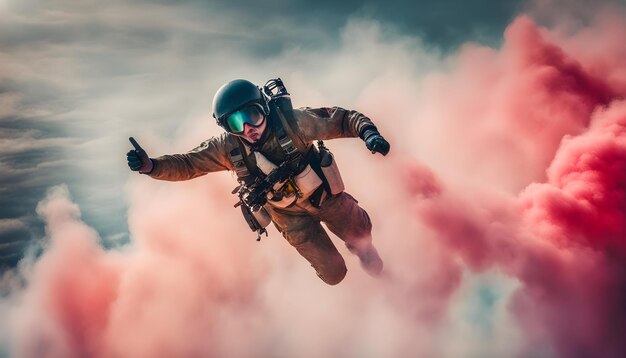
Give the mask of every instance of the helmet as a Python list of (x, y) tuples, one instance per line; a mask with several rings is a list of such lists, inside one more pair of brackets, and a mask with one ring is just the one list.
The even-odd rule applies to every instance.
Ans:
[(213, 100), (213, 116), (219, 125), (229, 132), (232, 131), (226, 123), (227, 117), (239, 110), (250, 105), (256, 106), (263, 115), (268, 116), (269, 114), (268, 98), (262, 93), (261, 89), (254, 84), (246, 80), (238, 79), (229, 82), (220, 87), (216, 93)]

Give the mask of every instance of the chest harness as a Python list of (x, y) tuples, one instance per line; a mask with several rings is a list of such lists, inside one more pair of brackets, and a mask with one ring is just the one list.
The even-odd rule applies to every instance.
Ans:
[[(263, 206), (268, 200), (272, 206), (287, 207), (294, 204), (306, 195), (313, 206), (319, 207), (324, 191), (331, 192), (328, 182), (320, 166), (320, 150), (328, 151), (324, 146), (322, 141), (318, 141), (319, 150), (313, 145), (308, 146), (297, 134), (295, 121), (290, 96), (280, 79), (269, 80), (264, 87), (264, 91), (270, 98), (269, 104), (270, 114), (266, 120), (275, 137), (266, 140), (277, 140), (284, 156), (283, 162), (277, 166), (271, 163), (271, 171), (261, 162), (269, 162), (263, 155), (243, 142), (240, 138), (236, 137), (238, 145), (230, 153), (230, 159), (234, 166), (239, 185), (233, 190), (233, 194), (238, 194), (240, 201), (234, 205), (241, 207), (242, 213), (251, 230), (258, 233), (257, 241), (259, 241), (262, 233), (268, 234), (265, 227), (272, 221)], [(301, 188), (305, 183), (297, 181), (306, 170), (313, 171), (317, 178), (318, 182), (306, 181), (309, 187), (313, 186), (315, 190), (311, 192), (303, 192)], [(297, 141), (301, 148), (300, 151), (293, 141)]]

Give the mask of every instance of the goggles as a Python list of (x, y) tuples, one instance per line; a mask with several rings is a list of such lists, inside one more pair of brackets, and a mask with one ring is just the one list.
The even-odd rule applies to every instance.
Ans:
[(226, 127), (230, 132), (239, 134), (244, 132), (244, 125), (247, 124), (251, 126), (256, 128), (263, 124), (265, 117), (255, 105), (250, 105), (230, 114), (224, 121)]

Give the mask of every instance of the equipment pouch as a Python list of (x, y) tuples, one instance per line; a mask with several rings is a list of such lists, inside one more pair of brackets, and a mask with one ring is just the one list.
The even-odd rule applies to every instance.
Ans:
[(270, 224), (271, 220), (269, 213), (262, 207), (256, 211), (252, 211), (249, 207), (245, 205), (241, 205), (241, 210), (244, 217), (247, 223), (252, 231), (257, 231), (262, 230)]
[(261, 228), (265, 228), (270, 224), (271, 220), (271, 218), (269, 214), (265, 208), (261, 207), (260, 209), (256, 211), (252, 211), (252, 214)]
[(294, 178), (297, 185), (302, 195), (302, 198), (305, 199), (309, 197), (321, 184), (322, 186), (322, 181), (312, 168), (311, 165), (307, 165), (303, 171)]
[[(290, 206), (295, 203), (298, 198), (295, 192), (291, 193), (287, 193), (287, 196), (282, 194), (288, 190), (281, 191), (276, 191), (268, 193), (268, 203), (275, 207), (281, 208), (285, 208)], [(291, 185), (289, 184), (283, 184), (286, 185)]]
[(345, 186), (340, 173), (336, 162), (333, 155), (322, 143), (319, 147), (320, 168), (326, 179), (330, 188), (330, 191), (332, 195), (338, 194), (344, 191)]

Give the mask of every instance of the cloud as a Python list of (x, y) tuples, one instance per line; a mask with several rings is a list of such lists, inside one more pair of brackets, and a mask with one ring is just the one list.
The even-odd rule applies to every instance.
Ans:
[(0, 92), (0, 118), (8, 117), (18, 112), (16, 108), (21, 96), (17, 93), (4, 93)]
[(26, 228), (26, 224), (22, 221), (18, 219), (0, 219), (0, 234), (7, 232), (22, 229)]
[[(478, 174), (491, 179), (483, 183), (475, 183), (472, 190), (460, 190), (452, 178), (448, 181), (419, 166), (409, 171), (406, 179), (417, 200), (416, 214), (424, 224), (436, 233), (440, 243), (453, 255), (457, 255), (469, 269), (476, 272), (497, 269), (518, 280), (521, 285), (513, 294), (511, 306), (526, 335), (521, 351), (525, 355), (535, 355), (542, 351), (566, 357), (579, 355), (620, 356), (626, 353), (626, 347), (616, 333), (626, 325), (622, 301), (626, 285), (623, 262), (625, 253), (626, 221), (624, 202), (626, 177), (626, 106), (622, 84), (612, 79), (622, 70), (618, 67), (601, 67), (607, 76), (597, 76), (597, 59), (577, 56), (550, 40), (549, 30), (537, 27), (529, 18), (520, 17), (506, 31), (507, 41), (499, 53), (469, 47), (460, 57), (459, 69), (466, 67), (472, 78), (490, 80), (486, 82), (469, 81), (461, 92), (467, 94), (452, 111), (464, 111), (466, 124), (455, 123), (464, 134), (465, 159), (472, 164), (496, 159), (492, 164), (513, 165), (509, 171), (498, 170), (501, 180), (491, 177), (489, 168), (478, 164), (470, 176)], [(490, 185), (519, 179), (519, 174), (546, 168), (545, 161), (549, 162), (544, 179), (528, 180), (525, 188), (516, 196), (493, 192)], [(458, 75), (440, 77), (425, 86), (436, 86), (437, 90), (453, 88), (459, 79)], [(581, 45), (590, 29), (581, 30), (582, 38), (574, 34), (564, 43)], [(623, 51), (625, 45), (613, 43), (618, 47), (604, 47), (610, 59), (613, 51)], [(493, 101), (480, 90), (494, 90), (500, 101)], [(614, 23), (603, 30), (623, 32), (624, 26)], [(530, 152), (509, 150), (531, 142)], [(496, 144), (489, 144), (489, 138), (498, 138)], [(453, 116), (441, 118), (456, 122)], [(506, 146), (498, 145), (504, 136)], [(490, 150), (498, 155), (486, 154)]]
[[(121, 250), (105, 251), (96, 232), (82, 222), (80, 210), (70, 199), (67, 187), (54, 187), (37, 207), (38, 212), (46, 222), (49, 241), (46, 251), (29, 270), (28, 289), (10, 304), (11, 353), (18, 356), (30, 355), (69, 356), (79, 355), (100, 356), (120, 355), (124, 356), (219, 355), (291, 355), (300, 353), (304, 356), (335, 355), (359, 356), (363, 354), (400, 355), (411, 353), (436, 354), (439, 349), (428, 342), (435, 339), (437, 323), (443, 316), (451, 294), (459, 281), (459, 271), (450, 268), (442, 252), (433, 257), (420, 253), (417, 241), (410, 245), (399, 263), (387, 261), (391, 273), (401, 273), (379, 283), (364, 275), (353, 257), (349, 257), (350, 277), (339, 287), (327, 287), (313, 273), (312, 269), (272, 230), (272, 237), (256, 244), (251, 233), (239, 223), (241, 218), (224, 212), (224, 203), (230, 199), (226, 187), (230, 180), (216, 180), (216, 188), (191, 182), (165, 188), (159, 183), (139, 181), (132, 182), (133, 200), (130, 223), (134, 244)], [(417, 260), (426, 265), (421, 273), (402, 272), (400, 265), (411, 265)], [(215, 198), (213, 202), (196, 200), (200, 193)], [(171, 224), (182, 220), (194, 222), (193, 226)], [(150, 195), (158, 188), (159, 197)]]
[[(47, 230), (41, 255), (21, 264), (19, 279), (3, 279), (0, 312), (4, 321), (0, 340), (14, 356), (86, 356), (431, 356), (454, 357), (463, 351), (479, 356), (568, 356), (590, 352), (611, 356), (622, 354), (623, 302), (623, 120), (623, 13), (603, 14), (567, 32), (561, 27), (540, 27), (528, 15), (516, 19), (506, 30), (503, 45), (495, 48), (469, 43), (453, 54), (430, 49), (423, 39), (400, 32), (396, 25), (357, 16), (338, 22), (344, 26), (335, 40), (331, 30), (318, 28), (316, 16), (295, 27), (296, 20), (265, 24), (260, 17), (221, 5), (186, 2), (181, 8), (162, 3), (84, 2), (71, 7), (61, 0), (38, 8), (27, 2), (12, 2), (1, 26), (17, 25), (24, 33), (0, 31), (0, 45), (10, 50), (0, 60), (7, 64), (2, 86), (13, 94), (6, 113), (18, 119), (2, 120), (11, 138), (25, 133), (24, 155), (35, 145), (39, 154), (63, 146), (62, 167), (34, 180), (20, 192), (17, 182), (43, 174), (41, 162), (11, 153), (3, 161), (3, 207), (36, 208)], [(358, 140), (330, 141), (348, 188), (373, 218), (375, 242), (385, 260), (387, 279), (371, 280), (340, 244), (350, 272), (343, 284), (330, 288), (319, 281), (308, 264), (272, 229), (270, 238), (257, 243), (232, 205), (233, 178), (225, 172), (183, 183), (164, 183), (129, 175), (123, 160), (129, 134), (136, 135), (151, 155), (188, 150), (220, 130), (209, 120), (211, 95), (220, 84), (235, 77), (245, 77), (259, 83), (277, 73), (285, 80), (297, 105), (339, 105), (360, 110), (371, 116), (394, 147), (388, 157), (371, 156)], [(45, 188), (62, 181), (69, 184), (50, 190), (37, 206)], [(129, 243), (111, 243), (124, 235), (128, 218)], [(284, 31), (283, 24), (294, 25), (293, 33)], [(30, 163), (19, 168), (18, 159)]]
[(29, 230), (28, 223), (19, 219), (0, 219), (0, 265), (5, 266), (12, 266), (16, 264), (23, 255), (23, 251), (26, 244), (24, 238), (29, 236)]
[(52, 138), (36, 139), (27, 133), (23, 133), (27, 135), (20, 138), (12, 138), (0, 139), (0, 156), (5, 156), (28, 151), (62, 147), (66, 147), (71, 142), (65, 138)]

